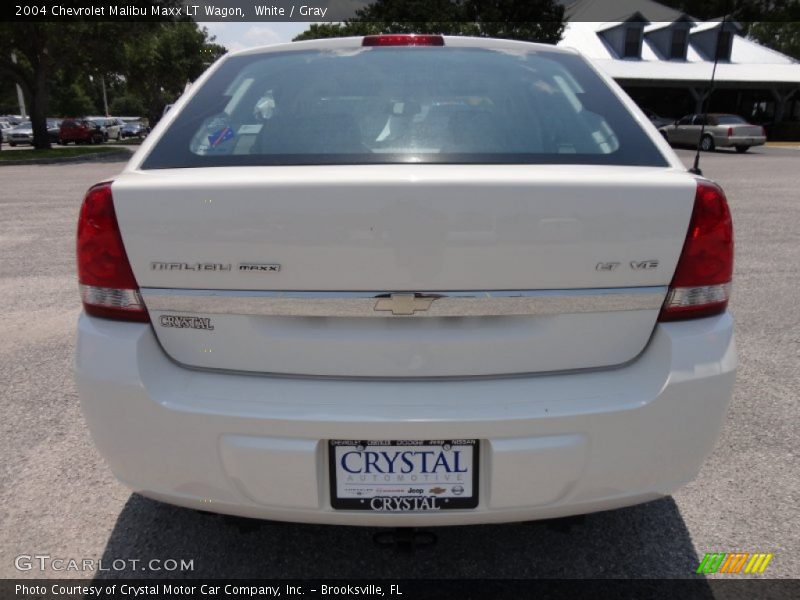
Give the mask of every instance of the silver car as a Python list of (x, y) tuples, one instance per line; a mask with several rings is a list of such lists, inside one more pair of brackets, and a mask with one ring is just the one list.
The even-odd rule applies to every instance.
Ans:
[(658, 129), (670, 144), (697, 146), (699, 139), (701, 149), (705, 151), (711, 151), (719, 147), (734, 147), (738, 153), (746, 152), (750, 147), (766, 144), (766, 134), (763, 127), (749, 123), (741, 117), (731, 114), (689, 114), (671, 124), (662, 127)]
[[(3, 132), (4, 140), (11, 146), (33, 144), (34, 140), (33, 127), (30, 121), (28, 121)], [(47, 119), (47, 131), (51, 143), (58, 143), (59, 133), (59, 129), (61, 121), (57, 119)]]
[(2, 135), (2, 140), (5, 141), (6, 139), (6, 132), (11, 130), (14, 126), (8, 121), (2, 120), (0, 123), (0, 135)]

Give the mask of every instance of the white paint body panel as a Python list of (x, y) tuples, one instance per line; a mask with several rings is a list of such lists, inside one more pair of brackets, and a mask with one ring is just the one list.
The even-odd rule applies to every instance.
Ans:
[[(366, 165), (362, 166), (244, 167), (161, 170), (124, 174), (112, 184), (115, 207), (126, 249), (140, 287), (215, 289), (308, 290), (474, 290), (598, 288), (668, 284), (685, 238), (697, 181), (686, 172), (664, 168), (553, 165)], [(151, 262), (232, 264), (234, 269), (224, 272), (151, 270)], [(279, 273), (243, 273), (236, 270), (238, 263), (281, 263)], [(662, 260), (658, 270), (633, 272), (627, 262), (654, 258)], [(596, 271), (596, 263), (616, 261), (623, 267), (611, 272)]]
[[(128, 255), (141, 288), (242, 290), (383, 291), (574, 289), (668, 285), (681, 250), (692, 209), (696, 182), (689, 174), (668, 168), (573, 166), (507, 166), (389, 165), (369, 166), (184, 169), (127, 173), (113, 183), (115, 206)], [(505, 374), (599, 367), (633, 360), (649, 339), (659, 310), (650, 310), (503, 318), (399, 320), (315, 319), (174, 313), (212, 318), (214, 331), (162, 327), (153, 311), (156, 334), (167, 353), (181, 363), (198, 367), (286, 374), (397, 377)], [(227, 270), (153, 270), (152, 263), (223, 264)], [(239, 272), (239, 263), (280, 263), (279, 272)], [(630, 263), (658, 259), (658, 269), (635, 270)], [(613, 271), (597, 270), (599, 262), (618, 263)]]
[(161, 329), (158, 324), (159, 317), (167, 312), (151, 312), (163, 349), (179, 363), (200, 368), (301, 375), (359, 377), (405, 377), (476, 376), (555, 371), (621, 364), (637, 356), (650, 338), (658, 313), (658, 309), (650, 310), (526, 317), (410, 318), (378, 318), (372, 319), (273, 317), (230, 315), (199, 315), (211, 319), (214, 331), (187, 329)]
[[(589, 372), (475, 380), (404, 381), (299, 379), (197, 371), (179, 367), (162, 353), (149, 325), (121, 323), (81, 316), (78, 330), (76, 376), (83, 411), (96, 444), (118, 478), (140, 494), (184, 506), (265, 519), (355, 525), (416, 526), (500, 522), (556, 517), (626, 506), (665, 495), (694, 477), (717, 437), (732, 392), (736, 363), (732, 321), (727, 314), (685, 323), (659, 324), (645, 352), (634, 362), (622, 368)], [(330, 509), (326, 439), (379, 439), (478, 438), (481, 442), (480, 504), (476, 510), (391, 514)]]

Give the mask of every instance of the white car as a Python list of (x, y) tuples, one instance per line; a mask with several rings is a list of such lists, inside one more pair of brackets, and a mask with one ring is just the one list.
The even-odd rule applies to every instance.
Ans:
[(629, 506), (664, 496), (694, 478), (717, 439), (732, 392), (736, 363), (732, 317), (727, 310), (733, 262), (732, 224), (725, 197), (718, 185), (689, 173), (649, 121), (617, 85), (575, 52), (524, 42), (456, 37), (389, 35), (292, 43), (229, 54), (213, 65), (157, 126), (118, 177), (88, 190), (78, 228), (78, 272), (84, 309), (78, 324), (76, 375), (82, 407), (96, 445), (120, 480), (147, 497), (206, 511), (288, 521), (380, 526), (469, 524), (549, 518)]
[(104, 141), (114, 140), (118, 142), (121, 138), (121, 131), (124, 123), (120, 118), (111, 117), (94, 116), (86, 118), (93, 123), (103, 131)]

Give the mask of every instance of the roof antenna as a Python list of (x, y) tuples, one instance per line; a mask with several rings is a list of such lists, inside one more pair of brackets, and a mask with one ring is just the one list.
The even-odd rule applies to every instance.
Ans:
[(701, 119), (701, 128), (697, 143), (697, 148), (694, 160), (693, 166), (688, 172), (701, 176), (703, 175), (699, 165), (700, 161), (701, 145), (708, 116), (708, 108), (710, 103), (710, 99), (713, 92), (716, 72), (720, 54), (720, 39), (725, 27), (728, 14), (723, 16), (720, 28), (718, 32), (715, 45), (713, 70), (702, 108)]

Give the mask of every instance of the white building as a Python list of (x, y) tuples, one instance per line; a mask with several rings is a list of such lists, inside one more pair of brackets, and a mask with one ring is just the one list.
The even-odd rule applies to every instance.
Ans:
[(732, 20), (702, 21), (650, 0), (579, 0), (567, 5), (567, 23), (560, 46), (577, 48), (611, 76), (643, 107), (663, 116), (676, 118), (688, 113), (701, 112), (711, 76), (716, 51), (719, 58), (709, 112), (731, 112), (762, 124), (800, 120), (800, 62), (741, 36), (741, 25)]

